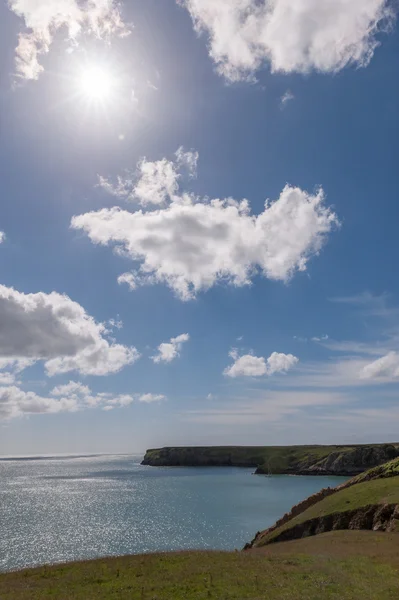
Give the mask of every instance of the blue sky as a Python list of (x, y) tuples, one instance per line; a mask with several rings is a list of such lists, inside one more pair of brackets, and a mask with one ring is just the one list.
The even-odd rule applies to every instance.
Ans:
[(75, 0), (11, 0), (0, 5), (0, 152), (1, 192), (0, 385), (0, 454), (143, 451), (146, 447), (176, 444), (269, 444), (397, 441), (399, 354), (397, 159), (399, 85), (397, 81), (399, 42), (394, 4), (383, 0), (309, 0), (293, 7), (288, 0), (269, 2), (208, 0), (152, 0), (115, 3), (111, 0), (80, 3)]

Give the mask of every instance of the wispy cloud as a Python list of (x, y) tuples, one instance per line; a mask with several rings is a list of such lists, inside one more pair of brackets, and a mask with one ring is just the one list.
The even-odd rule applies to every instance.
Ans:
[(378, 295), (366, 291), (356, 295), (330, 298), (331, 303), (332, 302), (349, 305), (360, 312), (362, 314), (366, 316), (385, 318), (396, 317), (399, 315), (399, 308), (397, 307), (390, 306), (392, 299), (388, 293), (385, 293)]
[(205, 408), (198, 410), (186, 410), (179, 415), (181, 419), (198, 423), (231, 424), (253, 424), (262, 421), (274, 422), (287, 416), (299, 413), (303, 410), (318, 407), (335, 406), (342, 406), (348, 403), (349, 397), (343, 393), (331, 392), (316, 392), (274, 391), (258, 392), (244, 398), (234, 398), (227, 401), (220, 400), (217, 407)]
[(281, 108), (285, 108), (287, 104), (291, 101), (295, 99), (295, 97), (293, 93), (289, 90), (287, 90), (280, 99), (280, 104)]

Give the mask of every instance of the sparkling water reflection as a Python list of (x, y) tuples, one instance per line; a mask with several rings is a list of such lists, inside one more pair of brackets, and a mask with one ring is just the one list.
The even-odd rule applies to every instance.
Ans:
[(253, 476), (251, 469), (227, 468), (156, 468), (141, 466), (139, 456), (94, 456), (88, 457), (0, 461), (0, 570), (8, 570), (32, 565), (111, 555), (195, 548), (229, 549), (240, 548), (259, 530), (270, 525), (294, 504), (323, 487), (337, 485), (343, 478), (321, 477)]

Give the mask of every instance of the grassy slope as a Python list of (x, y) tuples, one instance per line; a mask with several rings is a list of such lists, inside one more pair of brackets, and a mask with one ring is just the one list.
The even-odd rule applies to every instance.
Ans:
[(272, 472), (281, 472), (288, 471), (293, 468), (298, 469), (305, 469), (310, 465), (318, 462), (333, 452), (346, 452), (357, 447), (365, 447), (380, 446), (369, 444), (371, 445), (347, 446), (332, 445), (328, 446), (317, 445), (309, 446), (277, 446), (245, 447), (239, 446), (221, 447), (176, 447), (152, 449), (147, 450), (144, 460), (150, 464), (174, 464), (173, 461), (176, 457), (181, 465), (190, 465), (193, 459), (203, 458), (226, 464), (229, 460), (233, 465), (246, 465), (252, 467), (263, 465), (267, 473), (269, 466)]
[(386, 478), (399, 476), (399, 459), (393, 459), (393, 460), (371, 469), (352, 478), (351, 482), (349, 482), (345, 485), (351, 484), (355, 484), (380, 478)]
[(339, 513), (363, 507), (372, 504), (399, 504), (399, 458), (357, 476), (342, 486), (340, 490), (332, 495), (321, 500), (266, 536), (262, 537), (262, 544), (268, 542), (285, 530), (311, 519), (335, 513)]
[(327, 600), (396, 600), (399, 596), (399, 547), (395, 535), (366, 532), (333, 532), (315, 538), (277, 544), (270, 548), (241, 553), (199, 552), (123, 557), (42, 568), (0, 575), (0, 600), (121, 600), (205, 600), (211, 598), (221, 600)]

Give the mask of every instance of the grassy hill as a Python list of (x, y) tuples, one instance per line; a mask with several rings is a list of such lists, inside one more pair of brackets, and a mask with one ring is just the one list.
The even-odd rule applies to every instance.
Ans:
[(252, 544), (253, 547), (260, 547), (273, 542), (307, 536), (334, 529), (375, 529), (395, 531), (399, 529), (399, 458), (357, 476), (334, 490), (330, 490), (324, 498), (322, 492), (315, 495), (313, 501), (300, 503), (303, 509), (286, 516), (283, 523), (258, 534)]
[(289, 474), (311, 474), (354, 475), (362, 472), (367, 469), (381, 464), (399, 455), (399, 444), (376, 444), (374, 445), (344, 445), (326, 446), (320, 445), (298, 446), (274, 446), (176, 447), (169, 447), (147, 450), (142, 464), (153, 466), (227, 466), (250, 467), (256, 468), (256, 473)]
[(314, 538), (272, 545), (264, 549), (233, 553), (211, 552), (192, 552), (119, 557), (27, 570), (0, 575), (0, 600), (217, 600), (339, 600), (396, 600), (399, 596), (399, 544), (395, 534), (345, 531), (328, 533)]

